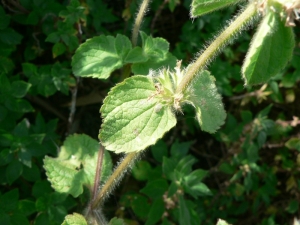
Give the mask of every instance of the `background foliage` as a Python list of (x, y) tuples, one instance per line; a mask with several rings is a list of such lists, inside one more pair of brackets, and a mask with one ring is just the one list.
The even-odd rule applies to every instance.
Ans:
[[(127, 224), (216, 224), (217, 219), (221, 218), (233, 224), (259, 224), (263, 225), (290, 224), (299, 217), (300, 177), (299, 107), (300, 53), (299, 47), (295, 49), (293, 57), (287, 68), (263, 86), (244, 87), (241, 77), (241, 67), (253, 30), (240, 37), (236, 43), (226, 48), (210, 67), (228, 113), (225, 125), (213, 135), (201, 132), (192, 115), (192, 108), (186, 107), (184, 115), (177, 115), (179, 124), (160, 141), (145, 152), (141, 160), (133, 167), (132, 176), (128, 175), (103, 209), (108, 218), (116, 216), (124, 219)], [(45, 155), (56, 157), (67, 136), (76, 133), (83, 133), (97, 139), (100, 123), (99, 109), (109, 89), (122, 80), (122, 69), (116, 70), (107, 82), (90, 78), (76, 79), (71, 72), (71, 58), (78, 46), (89, 38), (102, 34), (115, 36), (119, 34), (130, 36), (133, 19), (139, 2), (133, 0), (82, 0), (59, 1), (55, 0), (3, 0), (0, 6), (0, 190), (0, 224), (61, 224), (65, 216), (74, 212), (81, 213), (88, 199), (86, 191), (76, 199), (72, 196), (55, 192), (47, 181), (43, 165)], [(170, 52), (186, 64), (238, 9), (237, 5), (193, 20), (188, 19), (190, 0), (153, 0), (142, 27), (144, 34), (165, 38), (170, 44)], [(299, 29), (295, 27), (296, 43), (299, 46)], [(112, 155), (114, 161), (118, 161), (118, 156)]]

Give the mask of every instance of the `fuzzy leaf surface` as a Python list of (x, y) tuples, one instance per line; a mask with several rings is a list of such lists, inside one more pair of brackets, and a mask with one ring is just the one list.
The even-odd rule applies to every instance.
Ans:
[(261, 23), (258, 28), (254, 37), (251, 42), (251, 46), (248, 51), (247, 55), (242, 68), (242, 72), (246, 85), (253, 85), (263, 83), (268, 81), (272, 77), (279, 73), (286, 65), (291, 58), (295, 44), (293, 31), (291, 27), (285, 27), (285, 22), (281, 20), (280, 16), (270, 10)]
[(133, 64), (132, 67), (132, 71), (134, 74), (143, 75), (149, 74), (149, 70), (155, 70), (160, 68), (161, 67), (165, 67), (174, 68), (177, 60), (176, 57), (169, 53), (169, 44), (165, 39), (161, 38), (154, 38), (150, 36), (148, 36), (143, 32), (141, 32), (142, 44), (142, 48), (143, 52), (142, 56), (146, 58), (148, 60), (138, 63), (138, 62)]
[(192, 83), (187, 91), (191, 92), (189, 94), (188, 101), (195, 107), (197, 120), (199, 123), (202, 130), (210, 133), (214, 133), (220, 126), (224, 124), (226, 115), (222, 101), (221, 96), (218, 92), (215, 83), (215, 78), (207, 71), (200, 71), (196, 77), (196, 81)]
[(68, 215), (66, 216), (64, 221), (63, 221), (62, 225), (87, 225), (87, 221), (85, 219), (82, 215), (77, 213), (73, 213), (72, 215)]
[(126, 79), (111, 90), (105, 100), (103, 105), (100, 110), (103, 118), (103, 123), (100, 131), (99, 138), (102, 144), (109, 150), (116, 152), (115, 153), (140, 151), (151, 145), (155, 144), (157, 140), (161, 137), (176, 124), (176, 119), (169, 106), (161, 104), (157, 91), (151, 78), (144, 76), (137, 75)]
[(220, 8), (226, 7), (232, 4), (234, 4), (240, 1), (241, 0), (193, 0), (192, 4), (191, 5), (191, 16), (193, 17), (197, 17), (211, 12), (215, 10), (222, 9)]
[(73, 72), (76, 76), (87, 77), (92, 77), (102, 79), (107, 79), (113, 71), (120, 68), (125, 64), (142, 62), (147, 60), (143, 55), (142, 50), (138, 47), (132, 48), (132, 45), (130, 41), (126, 36), (118, 34), (116, 37), (103, 35), (89, 39), (78, 48), (74, 55), (72, 59), (72, 64)]
[[(46, 170), (46, 174), (52, 186), (57, 192), (70, 194), (76, 197), (80, 195), (83, 191), (83, 185), (87, 186), (88, 188), (92, 188), (93, 183), (97, 164), (97, 159), (99, 148), (99, 143), (95, 140), (86, 135), (77, 135), (77, 134), (68, 137), (61, 148), (60, 152), (57, 158), (53, 158), (46, 156), (44, 160), (44, 167)], [(105, 153), (102, 169), (101, 178), (107, 179), (112, 169), (112, 165), (110, 157), (108, 152)]]

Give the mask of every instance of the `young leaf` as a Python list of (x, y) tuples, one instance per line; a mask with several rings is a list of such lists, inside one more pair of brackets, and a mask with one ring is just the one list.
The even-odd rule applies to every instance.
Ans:
[(191, 7), (191, 16), (194, 18), (211, 12), (215, 10), (222, 9), (220, 8), (226, 7), (232, 4), (236, 3), (241, 0), (193, 0)]
[(280, 72), (291, 58), (295, 44), (294, 35), (293, 31), (291, 27), (286, 27), (284, 21), (282, 21), (280, 16), (277, 12), (269, 11), (259, 26), (257, 31), (254, 37), (251, 42), (251, 46), (248, 52), (244, 63), (242, 68), (242, 72), (246, 85), (251, 85), (258, 84), (266, 82), (273, 76)]
[(64, 221), (63, 221), (62, 225), (86, 225), (88, 224), (84, 217), (80, 214), (76, 213), (71, 214), (73, 215), (68, 215), (66, 216)]
[(133, 49), (130, 40), (126, 36), (118, 34), (116, 38), (112, 36), (106, 36), (102, 35), (88, 40), (79, 47), (73, 57), (72, 61), (72, 65), (73, 71), (76, 76), (87, 77), (92, 77), (102, 79), (107, 79), (113, 71), (122, 67), (126, 63), (132, 63), (145, 61), (146, 59), (142, 54), (139, 46)]
[[(44, 167), (49, 180), (56, 191), (62, 193), (68, 193), (76, 197), (80, 195), (83, 191), (83, 185), (87, 186), (88, 188), (92, 187), (94, 180), (95, 173), (99, 148), (99, 143), (95, 140), (85, 135), (74, 135), (69, 137), (65, 140), (64, 144), (61, 148), (58, 158), (53, 158), (46, 156), (44, 160)], [(105, 154), (104, 161), (102, 167), (102, 172), (101, 177), (109, 172), (106, 171), (111, 171), (112, 167), (111, 160), (107, 151)]]
[(101, 142), (108, 150), (115, 151), (116, 153), (125, 152), (127, 153), (142, 150), (151, 145), (152, 145), (176, 124), (176, 119), (171, 110), (170, 106), (161, 104), (160, 95), (158, 91), (155, 87), (152, 79), (146, 76), (137, 76), (139, 75), (129, 78), (120, 83), (110, 91), (104, 102), (104, 103), (100, 110), (103, 118), (103, 123), (100, 131), (99, 138)]
[(142, 56), (146, 59), (142, 62), (135, 62), (132, 66), (132, 72), (135, 74), (144, 75), (148, 74), (150, 69), (153, 70), (159, 69), (159, 68), (164, 66), (165, 67), (174, 68), (176, 64), (176, 57), (169, 53), (169, 44), (165, 39), (161, 38), (152, 38), (151, 36), (147, 36), (145, 33), (141, 32), (142, 44), (143, 48), (143, 52)]
[(217, 90), (215, 83), (215, 78), (207, 71), (202, 71), (197, 74), (196, 81), (192, 83), (190, 87), (187, 91), (190, 92), (187, 100), (195, 107), (196, 113), (196, 118), (200, 125), (202, 130), (210, 133), (214, 133), (220, 126), (224, 124), (226, 116), (226, 113), (222, 102), (221, 97)]

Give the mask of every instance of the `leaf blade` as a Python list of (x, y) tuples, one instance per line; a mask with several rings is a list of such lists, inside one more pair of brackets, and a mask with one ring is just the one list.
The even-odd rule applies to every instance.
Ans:
[[(102, 144), (108, 149), (117, 153), (124, 152), (132, 152), (142, 150), (151, 145), (152, 145), (176, 124), (176, 119), (168, 105), (161, 105), (159, 98), (155, 96), (156, 90), (153, 82), (151, 78), (144, 76), (134, 76), (125, 80), (112, 89), (105, 100), (103, 105), (100, 110), (101, 114), (104, 119), (100, 131), (99, 138)], [(157, 110), (156, 105), (162, 106)]]
[(247, 85), (253, 85), (262, 83), (266, 82), (273, 76), (274, 76), (282, 70), (291, 58), (295, 44), (294, 35), (293, 31), (291, 27), (286, 27), (284, 23), (278, 15), (270, 10), (261, 23), (254, 37), (251, 42), (251, 46), (248, 51), (247, 55), (242, 68), (242, 72), (244, 80)]

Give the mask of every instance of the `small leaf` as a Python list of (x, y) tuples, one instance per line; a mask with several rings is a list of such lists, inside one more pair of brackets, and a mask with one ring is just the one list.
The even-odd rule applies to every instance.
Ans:
[(23, 98), (26, 94), (30, 88), (31, 86), (31, 84), (25, 82), (20, 80), (12, 82), (11, 87), (12, 91), (11, 95), (17, 98)]
[(176, 119), (169, 106), (163, 104), (159, 111), (155, 110), (155, 106), (161, 103), (151, 78), (144, 76), (135, 76), (126, 79), (111, 90), (106, 98), (100, 111), (104, 120), (100, 131), (99, 138), (102, 144), (108, 149), (117, 153), (124, 152), (128, 153), (129, 152), (140, 151), (151, 145), (152, 145), (176, 124)]
[(10, 21), (10, 16), (6, 15), (4, 10), (2, 6), (0, 6), (0, 30), (3, 30), (4, 29), (9, 25)]
[(153, 199), (156, 198), (162, 198), (163, 194), (168, 190), (168, 184), (166, 180), (161, 178), (159, 179), (153, 180), (148, 182), (147, 184), (144, 188), (139, 191), (142, 193), (143, 193), (149, 197)]
[(195, 108), (196, 112), (196, 118), (200, 125), (202, 130), (210, 133), (214, 133), (220, 126), (224, 124), (226, 116), (226, 113), (222, 102), (221, 97), (217, 90), (215, 83), (215, 78), (207, 71), (200, 71), (196, 78), (195, 77), (196, 81), (192, 83), (190, 87), (187, 91), (190, 92), (188, 100)]
[[(83, 191), (83, 185), (87, 186), (88, 188), (92, 187), (94, 180), (95, 172), (97, 164), (97, 159), (99, 148), (99, 143), (95, 140), (91, 138), (86, 135), (74, 135), (68, 137), (61, 148), (58, 158), (51, 158), (46, 156), (44, 160), (44, 167), (49, 180), (56, 191), (60, 193), (68, 193), (76, 197), (80, 195)], [(108, 152), (106, 152), (103, 164), (102, 165), (102, 176), (111, 170), (111, 163), (110, 158)]]
[(163, 199), (161, 198), (157, 198), (153, 203), (153, 205), (152, 205), (148, 215), (148, 219), (145, 224), (146, 225), (152, 225), (157, 224), (157, 223), (161, 218), (163, 215), (165, 209)]
[(280, 15), (276, 12), (269, 10), (267, 14), (264, 18), (259, 26), (257, 31), (251, 42), (251, 46), (248, 51), (247, 55), (242, 68), (242, 72), (246, 85), (251, 85), (258, 84), (266, 82), (271, 78), (277, 74), (285, 67), (287, 63), (291, 58), (295, 44), (294, 35), (293, 31), (291, 27), (286, 27), (284, 21), (282, 21)]
[(288, 140), (285, 144), (286, 147), (290, 149), (295, 149), (299, 151), (300, 151), (300, 139), (298, 138), (292, 138)]
[(63, 43), (59, 42), (57, 42), (57, 44), (56, 42), (52, 48), (53, 59), (54, 58), (55, 58), (60, 55), (61, 55), (66, 51), (66, 47)]
[[(126, 36), (118, 34), (116, 38), (112, 36), (106, 36), (102, 35), (88, 40), (79, 47), (73, 57), (72, 61), (72, 65), (73, 71), (76, 76), (87, 77), (92, 77), (102, 79), (108, 78), (113, 71), (122, 67), (126, 58), (132, 47), (130, 40)], [(134, 56), (131, 54), (130, 58), (134, 60)], [(127, 63), (131, 63), (129, 59), (127, 59)]]
[(7, 166), (6, 171), (6, 178), (9, 184), (11, 184), (16, 180), (17, 180), (22, 173), (23, 167), (21, 163), (17, 160), (16, 159), (14, 160)]
[(147, 58), (147, 62), (146, 60), (142, 62), (138, 63), (134, 63), (132, 66), (132, 71), (134, 74), (145, 75), (149, 73), (149, 70), (154, 70), (158, 69), (162, 67), (168, 68), (174, 68), (176, 65), (176, 61), (177, 61), (176, 57), (169, 53), (169, 44), (165, 39), (161, 38), (154, 38), (150, 36), (148, 36), (143, 32), (141, 32), (141, 35), (143, 43), (143, 54), (142, 54), (144, 58), (140, 58), (143, 59)]
[(109, 225), (126, 225), (124, 221), (122, 220), (124, 219), (120, 219), (115, 217), (111, 219), (109, 223)]
[(7, 29), (1, 30), (0, 35), (0, 41), (1, 41), (6, 44), (11, 45), (15, 45), (20, 44), (23, 37), (23, 36), (18, 33), (14, 30), (10, 28), (5, 28)]
[(0, 196), (0, 211), (4, 210), (5, 212), (9, 212), (14, 211), (17, 207), (18, 205), (19, 193), (18, 189), (14, 189), (12, 190), (7, 192)]
[(62, 225), (86, 225), (88, 224), (84, 217), (85, 216), (81, 216), (83, 215), (76, 213), (71, 214), (73, 215), (68, 215), (66, 216), (64, 221), (63, 221)]
[(220, 8), (226, 7), (232, 4), (234, 4), (240, 1), (241, 0), (194, 0), (192, 1), (191, 10), (191, 17), (194, 18), (211, 12), (215, 10), (222, 9)]

